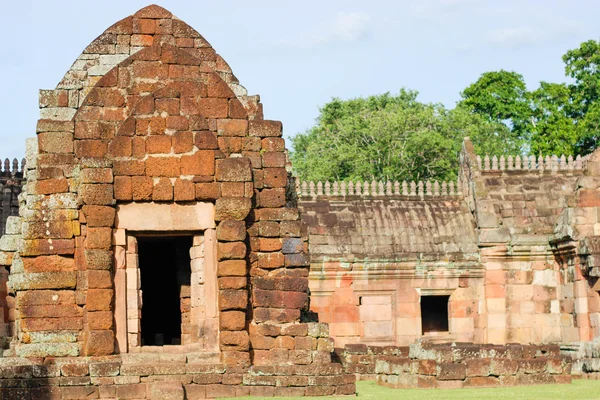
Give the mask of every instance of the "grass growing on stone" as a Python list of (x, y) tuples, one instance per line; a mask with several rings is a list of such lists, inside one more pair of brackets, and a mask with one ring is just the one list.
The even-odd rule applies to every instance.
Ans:
[[(454, 399), (467, 400), (491, 399), (500, 400), (504, 399), (519, 400), (575, 399), (600, 399), (600, 381), (590, 380), (574, 380), (571, 385), (549, 385), (527, 386), (495, 388), (449, 389), (445, 390), (437, 389), (391, 389), (379, 386), (373, 381), (362, 381), (357, 383), (357, 399), (372, 400), (400, 399), (405, 400), (450, 400)], [(297, 399), (310, 400), (325, 399), (325, 397), (304, 397), (290, 398), (279, 398), (282, 399)], [(249, 399), (266, 399), (273, 400), (278, 398), (269, 398), (249, 397)]]

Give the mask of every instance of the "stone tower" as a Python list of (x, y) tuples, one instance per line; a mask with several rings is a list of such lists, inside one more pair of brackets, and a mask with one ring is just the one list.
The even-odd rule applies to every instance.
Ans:
[[(59, 375), (68, 376), (63, 365), (80, 364), (81, 383), (59, 389), (65, 393), (76, 390), (112, 395), (129, 390), (156, 394), (166, 385), (185, 396), (241, 395), (251, 393), (307, 395), (354, 393), (354, 377), (341, 375), (340, 365), (330, 363), (333, 343), (324, 324), (302, 322), (308, 306), (308, 261), (306, 237), (293, 196), (289, 195), (285, 145), (280, 122), (264, 120), (258, 96), (249, 96), (226, 63), (200, 34), (168, 11), (153, 4), (111, 26), (85, 49), (55, 89), (41, 92), (37, 140), (29, 143), (26, 192), (21, 196), (20, 217), (9, 239), (15, 244), (4, 253), (4, 259), (11, 259), (8, 289), (10, 348), (5, 354), (21, 358), (30, 369), (45, 365), (58, 366)], [(156, 375), (174, 376), (163, 384), (150, 384)]]

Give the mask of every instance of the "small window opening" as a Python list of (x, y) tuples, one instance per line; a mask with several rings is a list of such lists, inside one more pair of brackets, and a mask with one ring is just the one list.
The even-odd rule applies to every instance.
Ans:
[(443, 295), (441, 296), (421, 296), (421, 309), (422, 329), (422, 333), (425, 334), (440, 332), (449, 332), (448, 308), (449, 296), (447, 295)]
[(181, 344), (182, 326), (182, 312), (189, 304), (189, 290), (191, 274), (190, 263), (190, 251), (193, 241), (191, 237), (138, 237), (138, 246), (139, 266), (140, 272), (142, 296), (141, 329), (142, 345), (147, 346), (177, 345)]

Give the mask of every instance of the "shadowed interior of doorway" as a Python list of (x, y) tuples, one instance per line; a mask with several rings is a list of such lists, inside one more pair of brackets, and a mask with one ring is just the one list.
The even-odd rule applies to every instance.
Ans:
[(142, 345), (149, 346), (176, 345), (181, 344), (182, 324), (182, 318), (190, 317), (186, 315), (190, 305), (190, 249), (192, 245), (192, 237), (186, 236), (174, 236), (170, 237), (158, 236), (138, 237), (138, 250), (141, 281), (142, 301), (141, 325)]

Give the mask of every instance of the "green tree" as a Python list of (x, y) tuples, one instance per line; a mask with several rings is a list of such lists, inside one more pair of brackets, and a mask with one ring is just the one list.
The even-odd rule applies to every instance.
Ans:
[(378, 180), (389, 181), (434, 179), (443, 180), (456, 178), (459, 153), (464, 136), (470, 136), (478, 151), (493, 153), (514, 153), (521, 145), (510, 137), (511, 133), (504, 125), (491, 121), (462, 109), (448, 110), (439, 104), (428, 104), (417, 101), (417, 92), (402, 89), (397, 96), (386, 94), (348, 100), (333, 99), (321, 109), (316, 125), (307, 131), (292, 138), (293, 146), (291, 157), (296, 175), (302, 180), (341, 180), (364, 181)]
[(577, 153), (577, 146), (580, 139), (580, 131), (574, 119), (569, 116), (571, 100), (571, 89), (565, 84), (541, 82), (539, 88), (529, 94), (532, 104), (532, 116), (530, 128), (531, 133), (529, 145), (530, 153), (536, 155), (542, 154), (573, 155)]
[(509, 127), (516, 137), (524, 138), (527, 133), (531, 111), (527, 89), (522, 75), (515, 72), (502, 70), (483, 73), (475, 83), (468, 86), (461, 94), (462, 99), (458, 104), (458, 106), (485, 117), (490, 121), (503, 123)]
[(563, 57), (566, 75), (575, 81), (569, 85), (571, 100), (571, 106), (568, 113), (578, 127), (579, 138), (575, 152), (579, 154), (586, 154), (598, 147), (600, 138), (598, 131), (600, 127), (600, 41), (591, 40), (582, 43), (578, 48), (568, 51)]

